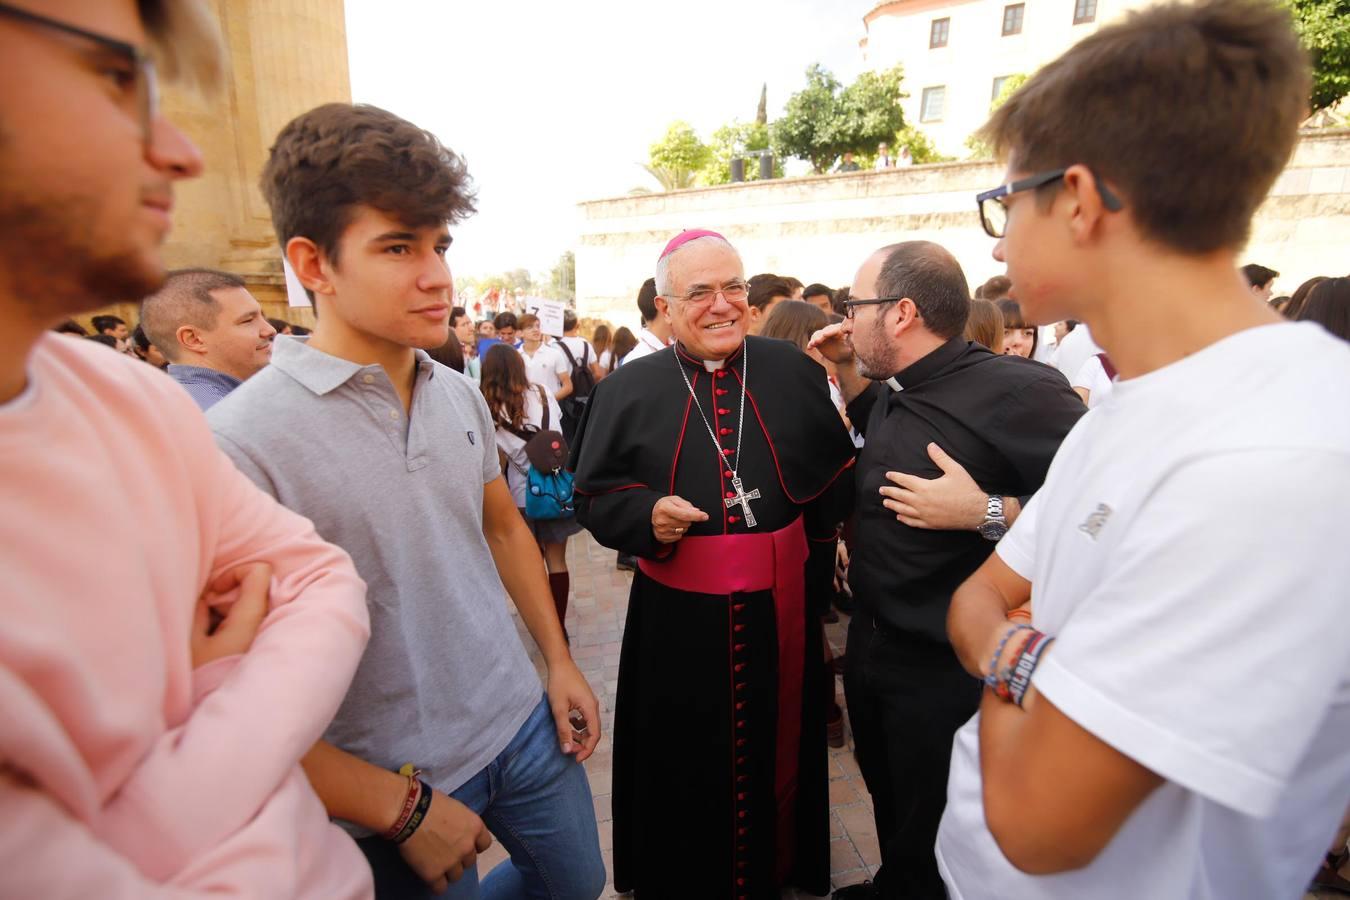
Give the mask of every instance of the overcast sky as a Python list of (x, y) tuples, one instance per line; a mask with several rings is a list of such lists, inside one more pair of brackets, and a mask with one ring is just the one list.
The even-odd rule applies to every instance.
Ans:
[(657, 187), (639, 165), (672, 120), (686, 119), (707, 139), (713, 129), (734, 118), (753, 119), (761, 84), (768, 82), (769, 118), (777, 116), (787, 96), (803, 87), (805, 67), (818, 60), (848, 84), (861, 70), (862, 18), (875, 0), (685, 0), (676, 4), (645, 0), (587, 0), (571, 3), (535, 0), (345, 0), (353, 100), (380, 105), (430, 130), (466, 160), (479, 192), (478, 215), (456, 229), (451, 261), (457, 276), (487, 275), (520, 266), (541, 274), (577, 242), (578, 201), (623, 195), (638, 186)]

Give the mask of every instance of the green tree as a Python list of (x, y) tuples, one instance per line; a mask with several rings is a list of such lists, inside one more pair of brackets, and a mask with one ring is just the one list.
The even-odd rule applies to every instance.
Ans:
[(807, 86), (789, 98), (782, 118), (773, 124), (773, 136), (784, 152), (810, 162), (817, 174), (825, 172), (841, 154), (848, 152), (863, 154), (873, 152), (878, 143), (892, 138), (905, 125), (899, 101), (905, 96), (901, 91), (902, 69), (898, 66), (884, 72), (865, 72), (852, 84), (844, 88), (828, 70), (814, 63), (806, 72)]
[(707, 185), (728, 184), (731, 180), (730, 168), (732, 159), (741, 158), (746, 160), (745, 180), (757, 180), (759, 176), (758, 159), (746, 156), (749, 152), (767, 150), (774, 151), (774, 177), (782, 177), (782, 151), (774, 146), (771, 130), (768, 125), (757, 122), (744, 123), (738, 120), (727, 124), (714, 131), (709, 142), (710, 159), (698, 174), (700, 183)]
[(558, 262), (550, 272), (548, 281), (549, 285), (549, 295), (553, 299), (562, 301), (570, 305), (574, 305), (576, 297), (575, 280), (575, 260), (574, 253), (570, 250), (563, 253)]
[[(1018, 73), (1008, 76), (1005, 80), (998, 95), (991, 102), (989, 110), (991, 114), (1005, 103), (1019, 89), (1028, 81), (1029, 76), (1023, 73)], [(975, 159), (989, 159), (993, 157), (993, 151), (991, 147), (972, 133), (965, 142), (967, 147), (971, 152), (971, 157)]]
[(649, 151), (649, 162), (643, 166), (661, 185), (665, 191), (694, 186), (697, 171), (707, 165), (712, 151), (701, 140), (691, 125), (682, 121), (676, 121), (669, 126), (664, 137), (651, 145)]
[(938, 152), (927, 135), (912, 125), (905, 125), (896, 135), (891, 144), (893, 148), (908, 147), (913, 164), (921, 164), (951, 161), (950, 157), (945, 156)]
[(1313, 68), (1313, 81), (1310, 106), (1313, 113), (1328, 108), (1350, 94), (1350, 0), (1283, 0), (1292, 15), (1295, 30), (1309, 52)]

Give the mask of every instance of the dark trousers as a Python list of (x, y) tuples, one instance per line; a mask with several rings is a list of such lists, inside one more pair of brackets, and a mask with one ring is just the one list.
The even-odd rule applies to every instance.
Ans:
[(873, 800), (882, 864), (874, 881), (879, 897), (909, 900), (945, 900), (946, 894), (933, 854), (939, 823), (945, 806), (948, 771), (954, 734), (978, 709), (983, 685), (962, 668), (950, 646), (917, 640), (873, 623), (871, 617), (860, 611), (850, 623), (847, 641), (844, 686), (858, 764)]

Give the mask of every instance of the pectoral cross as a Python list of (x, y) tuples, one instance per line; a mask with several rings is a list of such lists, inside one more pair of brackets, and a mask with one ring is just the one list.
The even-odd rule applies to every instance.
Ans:
[(748, 528), (756, 527), (757, 522), (751, 509), (750, 500), (762, 498), (758, 488), (747, 493), (744, 489), (742, 480), (738, 475), (731, 479), (732, 485), (736, 493), (736, 498), (727, 498), (723, 501), (728, 509), (738, 505), (742, 507), (744, 520)]

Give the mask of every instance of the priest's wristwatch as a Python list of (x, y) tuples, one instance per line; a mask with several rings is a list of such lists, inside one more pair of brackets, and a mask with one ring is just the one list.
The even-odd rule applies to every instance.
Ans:
[(987, 510), (985, 518), (977, 528), (978, 533), (987, 540), (998, 541), (1007, 533), (1008, 527), (1004, 512), (1003, 496), (990, 494), (987, 500)]

